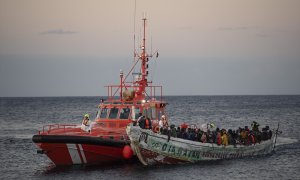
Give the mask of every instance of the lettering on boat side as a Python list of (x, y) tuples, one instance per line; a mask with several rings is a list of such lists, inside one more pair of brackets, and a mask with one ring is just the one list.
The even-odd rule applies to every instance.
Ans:
[(147, 143), (148, 134), (144, 132), (142, 132), (139, 138), (139, 142), (143, 141), (143, 142)]
[(252, 151), (248, 151), (240, 149), (234, 149), (218, 148), (212, 149), (212, 147), (203, 147), (198, 149), (194, 147), (190, 149), (189, 148), (179, 147), (168, 142), (162, 142), (153, 138), (149, 137), (147, 133), (145, 133), (140, 135), (140, 141), (144, 141), (148, 146), (148, 149), (155, 152), (164, 154), (173, 157), (182, 159), (186, 159), (191, 161), (195, 161), (208, 158), (209, 159), (221, 159), (234, 158), (238, 158), (246, 156), (252, 156), (256, 153)]

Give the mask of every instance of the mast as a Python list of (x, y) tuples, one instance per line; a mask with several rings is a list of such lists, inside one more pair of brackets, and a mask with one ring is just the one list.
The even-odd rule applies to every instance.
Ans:
[(141, 77), (135, 82), (137, 83), (139, 87), (136, 92), (137, 94), (136, 93), (138, 99), (144, 99), (145, 97), (145, 89), (148, 85), (147, 77), (148, 75), (148, 70), (147, 72), (148, 64), (148, 57), (149, 57), (146, 51), (146, 18), (143, 18), (143, 39), (141, 47), (142, 52), (141, 53), (139, 56), (139, 60), (141, 61)]
[[(147, 19), (145, 17), (141, 20), (143, 20), (143, 33), (142, 40), (139, 53), (134, 53), (134, 56), (138, 58), (131, 69), (125, 77), (123, 76), (123, 72), (121, 69), (120, 74), (120, 84), (116, 86), (112, 85), (108, 86), (108, 93), (109, 99), (114, 97), (118, 91), (120, 94), (120, 101), (124, 101), (122, 100), (127, 99), (130, 97), (137, 101), (139, 101), (146, 100), (146, 96), (152, 99), (156, 96), (156, 88), (160, 88), (160, 96), (162, 96), (162, 87), (160, 86), (155, 86), (149, 85), (153, 81), (148, 81), (147, 76), (148, 78), (148, 73), (149, 63), (148, 65), (149, 58), (151, 58), (154, 56), (152, 54), (148, 55), (146, 48), (146, 23)], [(125, 81), (129, 75), (134, 69), (135, 66), (140, 63), (140, 69), (139, 73), (132, 73), (132, 75), (136, 75), (131, 85), (127, 84)], [(115, 92), (113, 94), (113, 88), (117, 88)], [(150, 88), (148, 93), (146, 88)], [(123, 91), (123, 88), (125, 88), (125, 91)], [(122, 94), (124, 93), (125, 95)]]

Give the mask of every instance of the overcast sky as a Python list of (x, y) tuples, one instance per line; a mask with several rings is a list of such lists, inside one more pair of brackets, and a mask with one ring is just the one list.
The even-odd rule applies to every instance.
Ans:
[(119, 69), (127, 73), (131, 67), (133, 59), (133, 34), (136, 33), (136, 41), (140, 42), (141, 19), (146, 11), (148, 20), (147, 28), (148, 46), (149, 52), (152, 43), (153, 51), (158, 50), (160, 55), (158, 59), (152, 59), (150, 66), (150, 79), (159, 85), (163, 85), (164, 95), (263, 95), (300, 94), (300, 0), (294, 0), (161, 0), (136, 0), (136, 27), (134, 32), (134, 0), (0, 0), (0, 97), (15, 96), (101, 96), (106, 95), (105, 85), (119, 83)]

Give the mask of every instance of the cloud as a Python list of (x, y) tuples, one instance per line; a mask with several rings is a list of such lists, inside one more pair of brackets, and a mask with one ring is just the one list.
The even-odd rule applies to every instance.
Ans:
[(74, 31), (59, 29), (55, 29), (51, 30), (48, 30), (40, 33), (43, 35), (66, 35), (75, 34), (79, 32)]
[(217, 29), (218, 31), (231, 32), (243, 32), (253, 34), (257, 37), (264, 38), (269, 37), (269, 34), (264, 32), (259, 32), (261, 31), (265, 31), (264, 28), (257, 26), (237, 26), (231, 27), (229, 26), (225, 27), (227, 26), (222, 26)]
[(218, 30), (221, 31), (230, 31), (234, 29), (231, 27), (219, 27)]
[(256, 26), (242, 26), (230, 27), (226, 27), (222, 26), (220, 27), (216, 30), (223, 31), (241, 31), (255, 29), (258, 27)]
[(193, 27), (191, 26), (178, 26), (180, 27), (176, 27), (181, 30), (186, 30), (193, 29)]
[(265, 33), (256, 33), (256, 34), (257, 37), (261, 37), (264, 38), (269, 36)]

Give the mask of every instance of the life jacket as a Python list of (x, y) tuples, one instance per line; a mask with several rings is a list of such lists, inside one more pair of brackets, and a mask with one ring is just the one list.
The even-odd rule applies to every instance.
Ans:
[(228, 144), (228, 139), (227, 134), (224, 133), (222, 137), (222, 144), (225, 146), (229, 145)]
[(251, 134), (250, 137), (251, 142), (254, 144), (256, 143), (255, 140), (254, 135)]
[(246, 139), (247, 136), (246, 131), (242, 131), (241, 134), (242, 139)]
[(223, 144), (222, 143), (221, 133), (219, 131), (217, 134), (217, 144), (219, 145)]
[(145, 129), (150, 129), (150, 122), (148, 121), (151, 121), (147, 118), (145, 121)]
[(180, 128), (183, 129), (187, 129), (188, 127), (188, 125), (184, 123), (180, 125)]
[(160, 127), (157, 125), (155, 126), (154, 126), (152, 130), (154, 131), (152, 132), (158, 133), (160, 131)]

